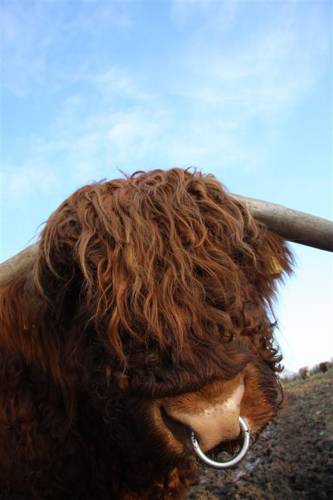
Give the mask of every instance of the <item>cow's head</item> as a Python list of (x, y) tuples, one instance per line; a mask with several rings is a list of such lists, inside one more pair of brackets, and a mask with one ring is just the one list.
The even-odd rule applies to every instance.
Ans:
[(74, 193), (51, 215), (41, 235), (37, 256), (21, 280), (22, 302), (17, 321), (25, 338), (24, 348), (15, 346), (53, 375), (54, 382), (61, 387), (71, 416), (79, 409), (87, 413), (109, 447), (107, 459), (126, 463), (128, 482), (137, 489), (149, 483), (149, 474), (161, 477), (194, 454), (189, 439), (191, 429), (195, 432), (203, 449), (207, 451), (225, 443), (231, 448), (240, 439), (239, 416), (246, 417), (252, 433), (257, 433), (277, 413), (283, 394), (277, 377), (281, 359), (273, 342), (273, 324), (271, 304), (278, 281), (291, 270), (291, 254), (282, 239), (254, 220), (246, 206), (228, 194), (213, 176), (176, 169), (166, 171), (139, 172), (125, 179), (88, 185)]

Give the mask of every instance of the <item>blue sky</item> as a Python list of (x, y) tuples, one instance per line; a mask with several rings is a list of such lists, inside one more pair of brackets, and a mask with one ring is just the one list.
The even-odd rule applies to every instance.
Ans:
[[(332, 5), (330, 1), (242, 1), (178, 0), (168, 1), (36, 0), (3, 0), (0, 9), (2, 39), (1, 184), (1, 260), (8, 258), (36, 239), (42, 224), (61, 201), (77, 188), (91, 181), (122, 176), (117, 169), (130, 173), (142, 169), (196, 166), (206, 173), (212, 173), (233, 192), (268, 200), (328, 218), (332, 218)], [(303, 365), (312, 365), (333, 356), (333, 262), (330, 253), (293, 245), (297, 261), (296, 274), (281, 291), (276, 309), (280, 325), (277, 337), (283, 349), (286, 367), (294, 371)]]

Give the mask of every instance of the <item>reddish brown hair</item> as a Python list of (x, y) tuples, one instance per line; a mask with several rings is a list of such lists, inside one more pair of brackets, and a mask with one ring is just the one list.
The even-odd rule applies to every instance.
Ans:
[[(123, 179), (100, 182), (83, 187), (71, 196), (51, 215), (41, 235), (37, 261), (0, 292), (0, 385), (10, 374), (15, 377), (5, 392), (15, 391), (24, 399), (25, 385), (18, 386), (22, 366), (50, 384), (50, 376), (66, 406), (64, 421), (70, 426), (75, 419), (82, 394), (94, 401), (94, 410), (115, 419), (107, 402), (111, 393), (118, 397), (158, 398), (196, 390), (216, 379), (231, 379), (250, 362), (259, 366), (263, 381), (279, 372), (281, 359), (273, 342), (272, 302), (278, 280), (291, 271), (291, 255), (284, 241), (254, 220), (246, 207), (230, 195), (214, 176), (175, 168), (165, 171), (138, 172)], [(262, 389), (276, 397), (277, 390), (272, 382)], [(51, 399), (44, 399), (44, 406), (52, 407)]]

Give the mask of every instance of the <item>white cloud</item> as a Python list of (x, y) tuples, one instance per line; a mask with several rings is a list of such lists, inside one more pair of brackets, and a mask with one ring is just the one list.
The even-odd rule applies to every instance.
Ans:
[(2, 48), (3, 70), (2, 84), (13, 94), (17, 97), (23, 97), (29, 92), (32, 87), (40, 84), (44, 79), (46, 75), (48, 52), (53, 40), (56, 35), (62, 31), (60, 15), (53, 12), (52, 23), (45, 23), (42, 13), (42, 6), (40, 3), (33, 1), (23, 3), (14, 0), (11, 2), (2, 2), (0, 9), (0, 28), (2, 31)]
[[(115, 64), (104, 65), (103, 71), (93, 74), (85, 64), (70, 71), (66, 67), (58, 78), (59, 88), (65, 88), (69, 81), (79, 83), (72, 95), (68, 92), (52, 123), (31, 141), (30, 161), (39, 164), (56, 158), (58, 163), (54, 171), (61, 177), (61, 169), (66, 169), (66, 177), (81, 183), (103, 177), (110, 167), (129, 169), (197, 165), (207, 165), (211, 171), (221, 168), (256, 169), (263, 162), (271, 131), (276, 131), (295, 105), (316, 83), (320, 77), (323, 58), (328, 50), (318, 37), (312, 47), (309, 43), (314, 38), (303, 34), (304, 27), (297, 24), (292, 15), (285, 20), (282, 15), (268, 26), (254, 31), (250, 38), (243, 37), (236, 43), (228, 45), (224, 39), (224, 29), (233, 25), (238, 2), (190, 2), (175, 2), (172, 7), (174, 16), (178, 11), (190, 12), (198, 22), (201, 18), (197, 8), (204, 13), (204, 21), (198, 29), (189, 32), (179, 49), (158, 88), (154, 87), (153, 73), (158, 69), (157, 65), (149, 72), (131, 69)], [(85, 31), (90, 24), (96, 27), (100, 21), (102, 31), (104, 17), (116, 15), (113, 10), (106, 10), (99, 4), (90, 17), (87, 10), (82, 10), (74, 22)], [(259, 124), (263, 127), (261, 143), (255, 144), (251, 137), (251, 130)], [(223, 28), (216, 20), (221, 16), (226, 20)], [(46, 38), (43, 45), (46, 51), (51, 42)], [(71, 24), (68, 20), (61, 29), (66, 31)], [(8, 28), (8, 39), (15, 37)], [(162, 63), (159, 70), (166, 71)], [(309, 45), (300, 43), (305, 39)]]
[(5, 199), (18, 199), (22, 200), (26, 199), (33, 194), (34, 195), (47, 194), (59, 186), (60, 180), (55, 171), (47, 165), (24, 165), (22, 166), (5, 166), (2, 171), (3, 195)]
[(108, 133), (108, 142), (110, 159), (113, 163), (123, 165), (133, 165), (142, 164), (151, 156), (159, 141), (168, 127), (168, 118), (165, 113), (161, 109), (155, 110), (147, 110), (141, 107), (133, 107), (126, 111), (117, 113), (110, 117), (111, 126)]
[(127, 70), (118, 66), (112, 66), (100, 73), (94, 76), (87, 76), (86, 80), (93, 85), (94, 89), (101, 97), (105, 101), (109, 101), (115, 99), (115, 98), (124, 100), (128, 99), (136, 103), (141, 102), (150, 101), (156, 97), (150, 90), (150, 92), (144, 89), (144, 82), (138, 82), (139, 78), (131, 76)]
[[(96, 59), (93, 52), (94, 41), (111, 29), (116, 33), (130, 30), (132, 25), (126, 3), (112, 2), (95, 2), (78, 1), (72, 3), (72, 10), (67, 3), (64, 9), (64, 2), (36, 0), (11, 0), (0, 4), (0, 21), (3, 68), (2, 83), (6, 89), (16, 97), (23, 98), (41, 88), (48, 92), (72, 84), (82, 77), (88, 70), (89, 65)], [(71, 52), (70, 48), (75, 45), (80, 37), (84, 44), (85, 55), (84, 63), (80, 62), (83, 58), (74, 56), (69, 59), (65, 56)]]
[(304, 47), (300, 46), (297, 35), (285, 27), (278, 27), (264, 35), (260, 34), (257, 38), (249, 43), (239, 44), (236, 49), (231, 49), (227, 52), (221, 52), (218, 47), (209, 47), (206, 43), (199, 46), (191, 47), (183, 54), (185, 69), (183, 78), (174, 83), (174, 93), (197, 103), (201, 108), (209, 106), (207, 110), (211, 114), (213, 106), (220, 115), (233, 116), (240, 124), (257, 117), (266, 121), (282, 117), (289, 111), (294, 103), (298, 102), (320, 77), (324, 54), (309, 50), (304, 53)]
[(239, 2), (236, 0), (219, 0), (218, 2), (215, 0), (172, 0), (171, 5), (171, 17), (174, 23), (179, 27), (183, 27), (192, 22), (199, 19), (202, 27), (213, 26), (218, 24), (220, 32), (228, 28), (234, 19), (237, 11)]
[(126, 32), (133, 27), (133, 21), (129, 13), (127, 2), (109, 2), (102, 0), (81, 0), (79, 9), (76, 12), (76, 16), (71, 21), (69, 28), (74, 31), (79, 31), (94, 37), (98, 37), (107, 29), (120, 29)]

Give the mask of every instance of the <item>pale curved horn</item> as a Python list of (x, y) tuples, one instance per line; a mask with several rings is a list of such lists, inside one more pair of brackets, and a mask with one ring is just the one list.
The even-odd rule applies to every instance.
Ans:
[(38, 245), (39, 244), (35, 243), (22, 250), (22, 251), (0, 264), (0, 286), (6, 286), (14, 277), (19, 275), (23, 273), (36, 259), (38, 251)]
[(281, 205), (261, 200), (251, 198), (239, 195), (232, 195), (240, 201), (246, 203), (255, 219), (263, 223), (272, 231), (290, 241), (301, 244), (328, 251), (333, 251), (333, 222), (323, 218), (285, 207)]

